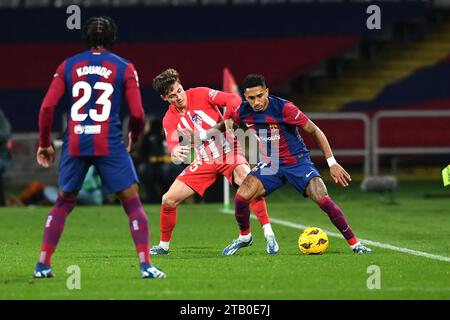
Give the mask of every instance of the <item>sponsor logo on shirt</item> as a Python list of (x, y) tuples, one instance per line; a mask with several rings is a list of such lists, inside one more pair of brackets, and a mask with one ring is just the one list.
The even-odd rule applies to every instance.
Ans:
[(83, 126), (81, 125), (78, 125), (74, 126), (74, 133), (78, 135), (85, 134), (89, 134), (87, 135), (94, 134), (100, 134), (101, 132), (101, 125), (87, 125)]
[(280, 140), (280, 135), (273, 135), (269, 137), (261, 137), (260, 135), (260, 139), (265, 142), (268, 141), (273, 141)]
[(211, 89), (210, 89), (208, 93), (209, 96), (213, 101), (216, 96), (218, 92), (217, 90)]

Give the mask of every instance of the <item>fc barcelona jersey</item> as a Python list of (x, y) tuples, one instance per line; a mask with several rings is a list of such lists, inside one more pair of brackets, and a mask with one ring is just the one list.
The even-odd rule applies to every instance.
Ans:
[(67, 128), (64, 135), (64, 141), (68, 146), (69, 156), (105, 156), (123, 146), (122, 132), (119, 114), (125, 86), (138, 86), (137, 74), (132, 64), (126, 60), (110, 52), (102, 50), (89, 50), (69, 58), (62, 63), (56, 72), (55, 77), (64, 77), (66, 93), (69, 99), (67, 114)]

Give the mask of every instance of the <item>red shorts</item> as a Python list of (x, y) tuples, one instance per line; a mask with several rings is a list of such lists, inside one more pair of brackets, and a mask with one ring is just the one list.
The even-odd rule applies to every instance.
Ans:
[(224, 163), (220, 164), (210, 163), (199, 160), (192, 163), (180, 173), (177, 179), (189, 186), (192, 189), (201, 196), (203, 196), (206, 190), (221, 176), (225, 176), (230, 183), (235, 187), (237, 187), (233, 181), (233, 170), (239, 165), (248, 163), (244, 156), (238, 155), (235, 162), (231, 164)]

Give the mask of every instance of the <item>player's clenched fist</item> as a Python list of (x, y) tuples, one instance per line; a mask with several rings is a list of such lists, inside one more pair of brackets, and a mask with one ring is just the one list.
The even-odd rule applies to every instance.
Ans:
[(336, 163), (330, 167), (330, 171), (331, 177), (332, 177), (334, 182), (342, 186), (342, 187), (346, 187), (350, 184), (347, 183), (351, 181), (351, 177), (350, 176), (340, 165)]
[(176, 164), (180, 164), (185, 162), (190, 152), (190, 147), (188, 146), (178, 146), (176, 147), (175, 147), (173, 152), (172, 155), (172, 161)]
[(45, 168), (47, 168), (53, 163), (54, 159), (54, 150), (52, 146), (45, 148), (39, 147), (37, 151), (36, 158), (38, 164)]

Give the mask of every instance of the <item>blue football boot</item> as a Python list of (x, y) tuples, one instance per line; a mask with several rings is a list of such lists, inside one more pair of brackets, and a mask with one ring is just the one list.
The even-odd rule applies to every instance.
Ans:
[(53, 272), (52, 273), (52, 268), (42, 263), (37, 263), (34, 271), (33, 276), (35, 278), (52, 278), (55, 276)]
[(363, 254), (370, 253), (373, 251), (370, 248), (366, 247), (360, 243), (356, 243), (352, 248), (352, 249), (354, 253)]
[(141, 263), (140, 266), (141, 274), (142, 278), (147, 278), (151, 279), (158, 278), (166, 278), (166, 274), (157, 268), (149, 264), (145, 263)]
[(165, 249), (158, 245), (154, 246), (152, 246), (150, 250), (150, 255), (164, 255), (169, 254), (169, 250), (165, 250)]
[(253, 241), (253, 237), (250, 237), (250, 240), (246, 242), (239, 239), (234, 239), (230, 245), (229, 245), (223, 250), (222, 255), (222, 256), (231, 255), (235, 254), (239, 249), (252, 245)]

